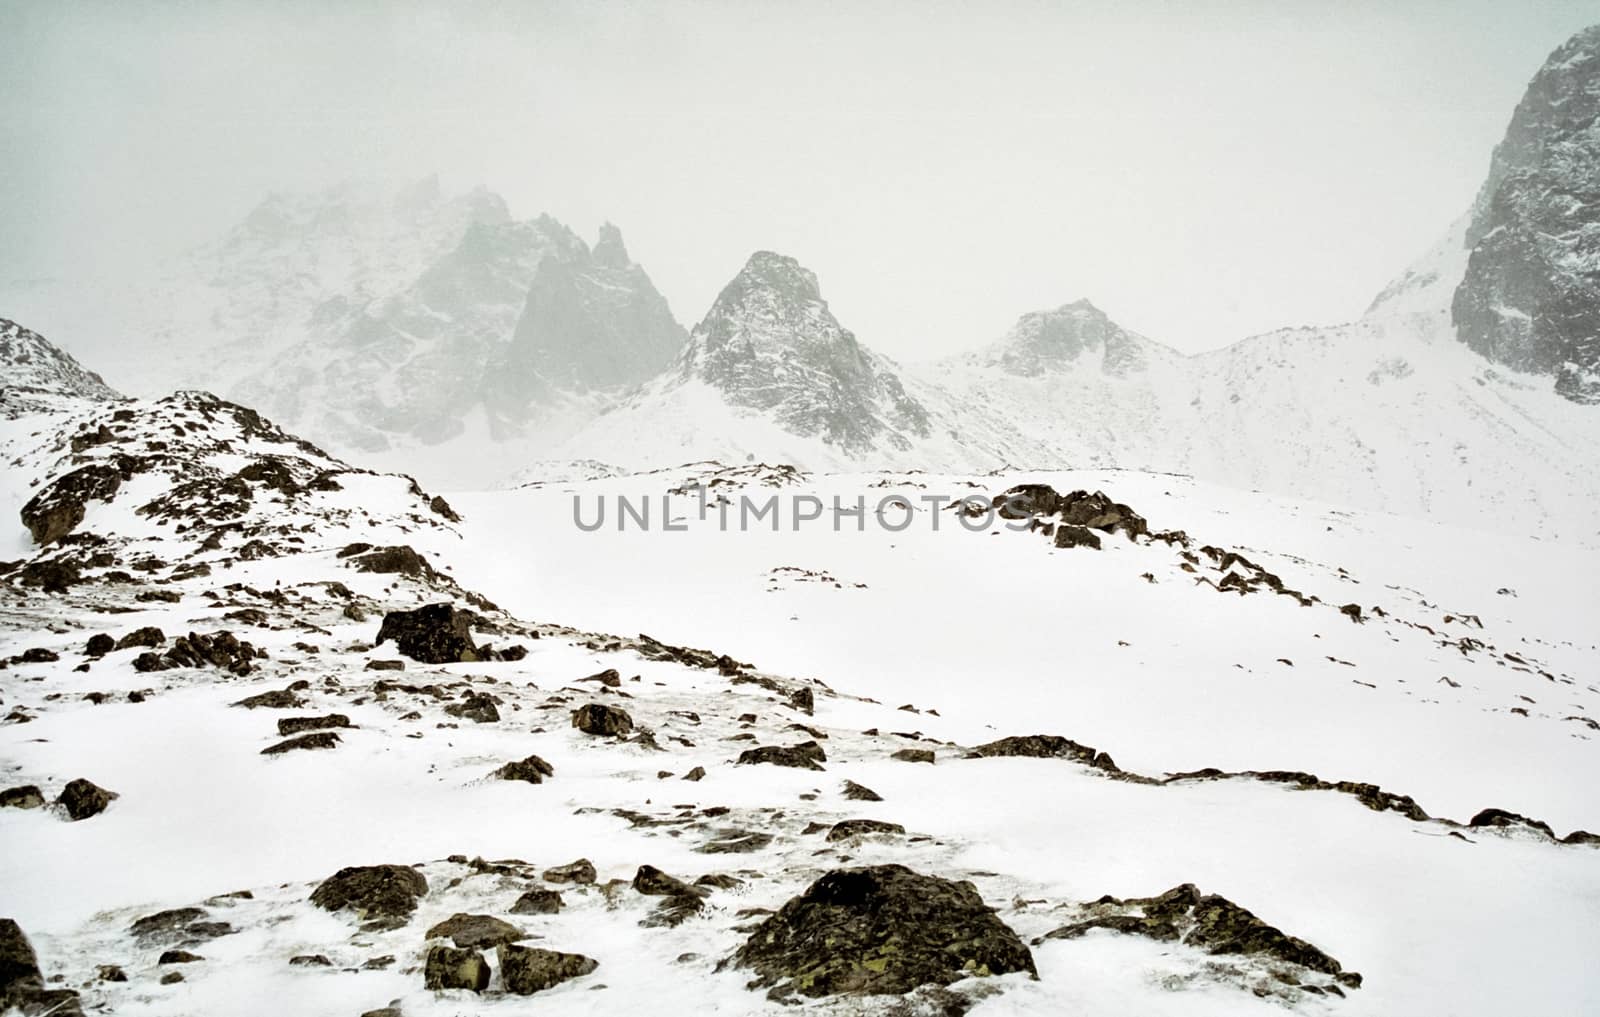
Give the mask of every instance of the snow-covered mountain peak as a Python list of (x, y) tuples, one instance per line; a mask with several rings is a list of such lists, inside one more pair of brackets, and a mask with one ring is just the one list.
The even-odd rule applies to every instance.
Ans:
[(1109, 375), (1122, 376), (1144, 369), (1148, 360), (1146, 348), (1154, 344), (1120, 327), (1086, 298), (1053, 309), (1025, 313), (1009, 333), (986, 351), (983, 362), (1015, 375), (1027, 376), (1074, 367), (1086, 359)]
[(0, 317), (0, 413), (9, 416), (37, 410), (41, 401), (50, 397), (65, 397), (96, 401), (118, 400), (122, 395), (109, 387), (97, 373), (87, 370), (75, 359), (35, 332), (15, 322)]
[(1459, 339), (1482, 356), (1516, 370), (1554, 377), (1555, 391), (1576, 403), (1600, 403), (1600, 25), (1578, 33), (1553, 52), (1529, 86), (1493, 156), (1489, 175), (1476, 203), (1466, 237), (1472, 252), (1452, 303), (1452, 318)]

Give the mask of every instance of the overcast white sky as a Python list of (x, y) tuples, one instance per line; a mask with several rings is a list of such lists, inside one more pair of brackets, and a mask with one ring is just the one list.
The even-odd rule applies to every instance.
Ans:
[(1088, 296), (1125, 325), (1188, 351), (1213, 347), (1271, 327), (1347, 320), (1468, 206), (1522, 89), (1550, 50), (1600, 14), (1593, 2), (1131, 1), (1110, 2), (506, 3), (462, 4), (0, 0), (0, 279), (83, 273), (191, 245), (227, 227), (272, 189), (325, 185), (344, 177), (416, 178), (437, 170), (450, 190), (482, 182), (505, 196), (518, 216), (549, 212), (589, 237), (611, 218), (688, 326), (755, 248), (788, 252), (816, 271), (836, 313), (867, 345), (908, 360), (974, 347), (1000, 335), (1021, 312)]

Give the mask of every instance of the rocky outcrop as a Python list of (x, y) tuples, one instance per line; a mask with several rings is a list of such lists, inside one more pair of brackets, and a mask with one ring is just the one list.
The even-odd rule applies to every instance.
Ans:
[(799, 436), (816, 437), (852, 456), (883, 448), (903, 450), (930, 434), (928, 411), (906, 391), (890, 362), (860, 346), (854, 334), (840, 325), (821, 295), (816, 276), (790, 257), (764, 251), (753, 254), (739, 274), (727, 285), (692, 334), (682, 362), (683, 376), (699, 378), (720, 391), (731, 405), (765, 412), (783, 429)]
[(1451, 310), (1458, 338), (1484, 357), (1517, 370), (1552, 376), (1556, 392), (1579, 403), (1600, 403), (1600, 25), (1579, 32), (1554, 52), (1531, 82), (1493, 156), (1489, 175), (1479, 196), (1465, 240), (1470, 250), (1466, 273), (1455, 292)]
[(413, 610), (388, 612), (383, 619), (376, 640), (377, 646), (393, 639), (400, 653), (422, 663), (437, 664), (479, 660), (479, 654), (472, 640), (469, 614), (442, 602)]
[(1204, 895), (1192, 884), (1183, 884), (1155, 897), (1121, 900), (1107, 895), (1085, 907), (1086, 917), (1049, 933), (1037, 940), (1075, 939), (1097, 929), (1144, 936), (1162, 942), (1180, 942), (1210, 954), (1241, 956), (1298, 968), (1299, 975), (1286, 977), (1282, 972), (1266, 972), (1250, 986), (1263, 995), (1290, 987), (1312, 986), (1316, 994), (1331, 993), (1343, 995), (1343, 988), (1358, 988), (1363, 983), (1360, 974), (1344, 971), (1339, 961), (1314, 946), (1264, 922), (1248, 910), (1219, 895)]
[(529, 995), (592, 972), (598, 967), (598, 961), (582, 955), (507, 944), (499, 946), (497, 953), (502, 982), (506, 991), (517, 995)]
[(0, 1012), (17, 1013), (24, 1017), (83, 1017), (77, 991), (65, 989), (48, 989), (33, 947), (16, 922), (8, 918), (0, 918)]
[(634, 727), (632, 719), (625, 710), (599, 703), (590, 703), (572, 712), (571, 725), (586, 734), (605, 737), (623, 737), (632, 732)]
[(116, 793), (105, 789), (84, 778), (78, 778), (68, 783), (56, 801), (72, 821), (80, 821), (97, 815), (105, 811), (113, 801), (120, 796)]
[(902, 994), (927, 984), (946, 985), (963, 978), (1021, 972), (1037, 975), (1028, 947), (989, 909), (972, 884), (923, 875), (899, 864), (830, 871), (758, 926), (731, 959), (737, 966), (755, 969), (759, 984), (773, 987), (773, 995)]
[(374, 928), (396, 928), (405, 924), (416, 909), (418, 899), (428, 892), (428, 882), (420, 872), (408, 866), (392, 864), (348, 867), (341, 870), (318, 886), (310, 897), (311, 903), (328, 911), (350, 910)]

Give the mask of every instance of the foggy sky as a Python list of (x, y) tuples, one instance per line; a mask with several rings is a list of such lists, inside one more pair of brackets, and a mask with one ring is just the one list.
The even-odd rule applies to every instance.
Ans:
[(1597, 14), (1592, 3), (1155, 2), (961, 3), (371, 3), (0, 0), (0, 278), (81, 277), (170, 253), (218, 234), (274, 189), (319, 188), (348, 176), (404, 181), (437, 171), (452, 192), (480, 182), (504, 195), (519, 218), (549, 211), (592, 241), (599, 222), (613, 220), (683, 322), (691, 327), (753, 249), (791, 253), (816, 272), (837, 316), (868, 345), (907, 361), (973, 348), (1000, 336), (1021, 312), (1088, 297), (1125, 325), (1189, 352), (1278, 326), (1346, 321), (1469, 206), (1513, 107), (1547, 53)]

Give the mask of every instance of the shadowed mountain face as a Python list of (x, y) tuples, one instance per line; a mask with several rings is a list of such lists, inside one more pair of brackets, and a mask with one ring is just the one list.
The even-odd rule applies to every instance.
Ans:
[(1147, 363), (1147, 341), (1123, 329), (1087, 300), (1080, 300), (1052, 310), (1031, 312), (1022, 316), (1009, 334), (989, 351), (988, 362), (1013, 375), (1028, 376), (1077, 364), (1081, 358), (1088, 362), (1096, 362), (1106, 374), (1123, 377), (1141, 370)]
[(1490, 174), (1479, 197), (1467, 235), (1471, 251), (1465, 277), (1455, 291), (1452, 314), (1458, 337), (1480, 355), (1517, 370), (1554, 376), (1556, 392), (1578, 403), (1600, 403), (1600, 25), (1579, 33), (1554, 52), (1533, 79), (1493, 157)]
[(562, 257), (543, 258), (528, 288), (525, 305), (496, 379), (514, 391), (517, 384), (534, 373), (557, 386), (579, 389), (638, 384), (666, 369), (682, 350), (686, 335), (642, 267), (630, 260), (619, 230), (609, 223), (601, 228), (599, 240), (592, 250), (569, 246), (561, 250)]
[(756, 253), (726, 287), (692, 334), (684, 359), (684, 374), (698, 377), (720, 390), (732, 405), (770, 412), (779, 425), (793, 434), (817, 438), (847, 453), (874, 449), (881, 437), (895, 447), (908, 447), (905, 433), (923, 438), (928, 434), (927, 411), (906, 393), (890, 362), (862, 347), (852, 332), (842, 327), (823, 300), (815, 275), (788, 257), (765, 251)]

